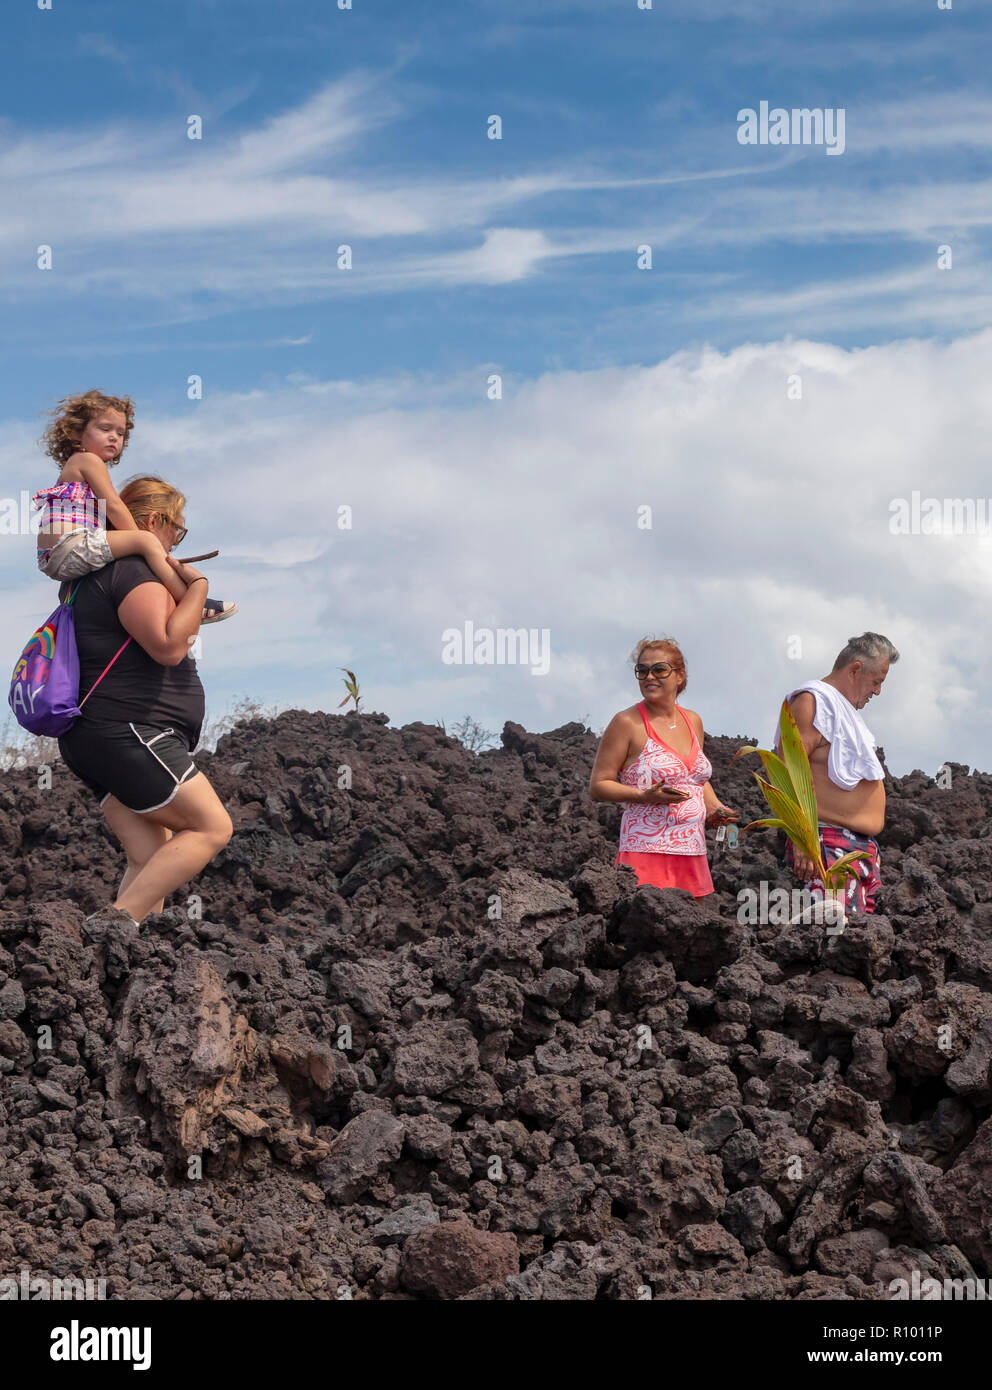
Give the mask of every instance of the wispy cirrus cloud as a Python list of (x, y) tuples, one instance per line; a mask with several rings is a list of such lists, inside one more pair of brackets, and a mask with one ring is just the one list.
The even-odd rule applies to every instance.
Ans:
[[(7, 193), (0, 240), (8, 249), (48, 241), (72, 270), (67, 292), (81, 296), (97, 291), (157, 300), (177, 323), (207, 312), (193, 297), (207, 292), (210, 303), (251, 297), (258, 303), (474, 285), (498, 286), (524, 280), (575, 259), (630, 252), (643, 241), (662, 247), (683, 236), (695, 256), (729, 246), (884, 237), (919, 239), (953, 227), (958, 234), (985, 230), (992, 219), (992, 183), (933, 176), (929, 182), (891, 170), (883, 197), (857, 164), (871, 151), (916, 151), (992, 143), (992, 100), (981, 95), (931, 93), (923, 100), (873, 104), (848, 119), (849, 177), (838, 187), (825, 185), (809, 149), (769, 148), (745, 152), (733, 141), (735, 112), (715, 123), (713, 109), (691, 102), (684, 113), (668, 104), (655, 115), (677, 127), (684, 115), (694, 130), (693, 140), (677, 143), (683, 161), (644, 171), (651, 161), (628, 146), (620, 176), (580, 152), (518, 160), (515, 172), (487, 176), (431, 167), (406, 176), (381, 167), (376, 140), (408, 115), (408, 99), (379, 73), (365, 69), (332, 81), (296, 104), (232, 135), (218, 135), (208, 119), (204, 141), (186, 141), (185, 130), (154, 125), (10, 136), (0, 154), (0, 180)], [(0, 286), (21, 296), (42, 288), (37, 277), (9, 258)], [(335, 248), (344, 241), (353, 247), (354, 271), (338, 271)], [(802, 303), (802, 284), (783, 287), (779, 304)], [(164, 250), (181, 235), (184, 255), (171, 258)], [(724, 161), (700, 160), (719, 149)], [(744, 295), (736, 313), (755, 301)], [(594, 198), (597, 222), (587, 220)], [(75, 209), (66, 227), (64, 208)]]

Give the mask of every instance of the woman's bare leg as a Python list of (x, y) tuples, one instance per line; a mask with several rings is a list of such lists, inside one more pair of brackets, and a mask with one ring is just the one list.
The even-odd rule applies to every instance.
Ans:
[[(164, 827), (172, 831), (171, 837), (151, 854), (130, 882), (119, 893), (113, 905), (139, 922), (151, 912), (160, 910), (165, 898), (193, 878), (228, 842), (233, 832), (231, 819), (205, 775), (198, 772), (179, 788), (172, 800), (166, 806), (139, 816), (150, 825)], [(104, 804), (105, 813), (110, 804), (111, 798)]]
[(187, 586), (179, 577), (166, 558), (166, 551), (156, 536), (144, 530), (111, 530), (106, 533), (109, 546), (116, 559), (126, 555), (143, 555), (156, 576), (166, 587), (176, 602), (180, 602), (187, 592)]
[[(167, 827), (151, 824), (144, 816), (127, 808), (111, 795), (104, 801), (102, 809), (108, 824), (123, 846), (127, 857), (127, 868), (120, 885), (118, 898), (124, 893), (153, 854), (165, 844), (173, 833)], [(164, 910), (164, 899), (154, 904), (148, 911), (155, 914)]]

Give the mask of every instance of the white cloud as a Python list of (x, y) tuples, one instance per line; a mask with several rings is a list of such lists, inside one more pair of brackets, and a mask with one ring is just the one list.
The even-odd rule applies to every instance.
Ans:
[[(496, 730), (507, 717), (543, 729), (586, 717), (597, 728), (637, 697), (625, 661), (636, 638), (668, 631), (682, 641), (691, 671), (687, 700), (713, 732), (765, 737), (789, 682), (823, 674), (848, 636), (870, 628), (887, 634), (903, 652), (868, 720), (897, 773), (954, 759), (992, 768), (989, 699), (992, 657), (983, 636), (992, 593), (992, 548), (987, 537), (896, 536), (889, 529), (891, 501), (917, 491), (934, 496), (986, 498), (992, 330), (951, 342), (909, 341), (850, 352), (824, 342), (787, 341), (677, 354), (653, 366), (551, 374), (510, 387), (500, 403), (446, 392), (449, 383), (411, 380), (295, 384), (276, 391), (214, 396), (186, 416), (142, 418), (141, 464), (188, 491), (189, 547), (220, 546), (223, 556), (209, 568), (213, 593), (240, 602), (240, 615), (209, 632), (203, 670), (213, 707), (244, 690), (268, 703), (333, 708), (341, 697), (340, 665), (357, 671), (369, 708), (387, 711), (394, 723), (471, 715)], [(477, 626), (550, 628), (553, 660), (544, 678), (521, 667), (444, 666), (440, 633), (468, 620)], [(54, 604), (55, 585), (31, 574), (30, 540), (16, 536), (0, 543), (0, 564), (8, 596), (0, 622), (0, 648), (11, 667), (28, 634)], [(0, 454), (7, 489), (42, 485), (23, 470), (35, 429), (8, 430)], [(787, 377), (802, 375), (802, 400), (787, 399)], [(637, 529), (637, 508), (653, 507), (653, 529)], [(353, 530), (338, 530), (338, 508), (353, 508)], [(792, 636), (803, 639), (803, 660), (786, 658)]]
[[(516, 228), (495, 228), (487, 231), (481, 246), (465, 252), (453, 253), (444, 258), (444, 278), (451, 283), (465, 283), (473, 281), (486, 284), (507, 283), (524, 278), (536, 268), (542, 259), (559, 253), (541, 231)], [(432, 278), (436, 280), (441, 278), (436, 260), (423, 264), (424, 272), (433, 271)]]

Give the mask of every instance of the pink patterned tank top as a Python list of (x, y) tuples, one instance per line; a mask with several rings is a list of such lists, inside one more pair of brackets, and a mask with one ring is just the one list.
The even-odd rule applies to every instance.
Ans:
[(87, 483), (82, 480), (53, 485), (38, 491), (32, 497), (33, 508), (42, 510), (39, 531), (58, 532), (62, 525), (91, 529), (106, 528), (105, 516), (101, 519), (101, 511), (105, 511)]
[(646, 787), (662, 782), (689, 793), (688, 800), (672, 805), (629, 803), (625, 806), (620, 828), (619, 852), (653, 852), (681, 855), (697, 855), (706, 853), (704, 827), (706, 814), (702, 787), (711, 779), (712, 766), (701, 750), (694, 730), (680, 707), (675, 707), (692, 734), (692, 745), (686, 759), (660, 740), (651, 726), (645, 704), (641, 702), (638, 706), (648, 735), (646, 744), (636, 759), (620, 774), (619, 779), (624, 785)]

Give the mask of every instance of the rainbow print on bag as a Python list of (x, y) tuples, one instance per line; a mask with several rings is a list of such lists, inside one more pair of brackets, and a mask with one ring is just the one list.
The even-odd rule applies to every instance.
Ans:
[(79, 661), (74, 632), (74, 615), (70, 600), (58, 607), (30, 638), (14, 668), (10, 687), (9, 704), (19, 724), (33, 734), (56, 737), (68, 730), (79, 716)]
[(36, 631), (26, 646), (14, 670), (13, 677), (15, 681), (23, 678), (29, 687), (36, 688), (46, 683), (50, 673), (51, 662), (55, 651), (55, 628), (53, 622), (49, 621)]

